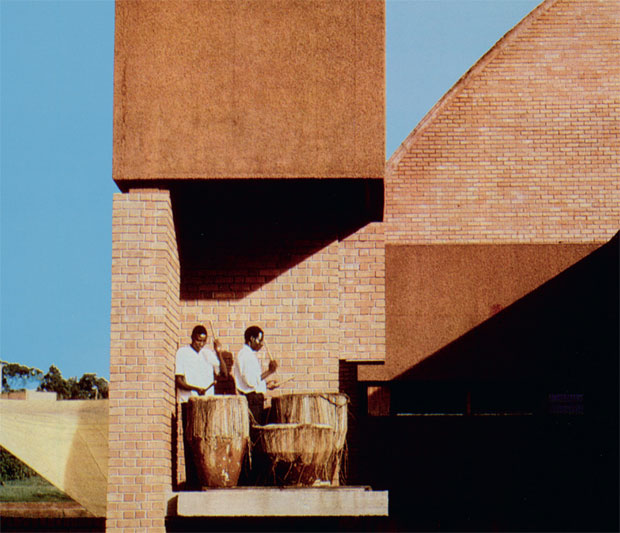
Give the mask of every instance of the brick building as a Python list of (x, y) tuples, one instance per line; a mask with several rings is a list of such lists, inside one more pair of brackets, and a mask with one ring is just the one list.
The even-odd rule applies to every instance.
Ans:
[(369, 439), (357, 462), (374, 488), (390, 488), (390, 514), (395, 529), (520, 530), (612, 530), (618, 528), (618, 236), (620, 207), (620, 2), (579, 0), (545, 0), (487, 52), (429, 112), (388, 161), (386, 168), (384, 226), (386, 249), (386, 364), (358, 367), (359, 396), (368, 396), (367, 412), (382, 416), (365, 418), (360, 434), (381, 436)]
[[(441, 99), (389, 160), (384, 174), (384, 7), (382, 2), (310, 2), (234, 1), (217, 3), (117, 1), (115, 62), (114, 177), (122, 192), (114, 197), (110, 411), (107, 529), (164, 529), (168, 497), (182, 480), (175, 440), (174, 353), (195, 324), (211, 321), (225, 348), (236, 354), (246, 326), (263, 325), (271, 352), (281, 361), (280, 377), (296, 377), (284, 390), (345, 390), (354, 398), (358, 426), (351, 429), (351, 481), (393, 489), (392, 527), (411, 528), (411, 495), (420, 503), (417, 526), (435, 528), (450, 515), (458, 529), (490, 524), (467, 521), (495, 515), (501, 528), (523, 509), (484, 459), (489, 448), (478, 445), (506, 434), (502, 452), (539, 433), (515, 416), (507, 427), (481, 425), (475, 417), (424, 419), (424, 427), (398, 414), (471, 414), (480, 409), (496, 413), (520, 413), (536, 394), (566, 394), (572, 410), (579, 411), (584, 391), (616, 366), (608, 329), (614, 327), (613, 243), (603, 248), (619, 228), (620, 3), (594, 0), (546, 0), (506, 35)], [(532, 341), (543, 339), (544, 350), (516, 344), (525, 315), (541, 324), (551, 301), (568, 309), (567, 293), (592, 276), (609, 283), (607, 292), (598, 287), (579, 315), (587, 326), (575, 329), (581, 352), (572, 355), (568, 340), (559, 356), (548, 357), (567, 325), (533, 331)], [(464, 481), (441, 487), (439, 477), (462, 475), (500, 485), (492, 514), (473, 497), (490, 498), (479, 482), (465, 505), (460, 492), (472, 488)], [(600, 366), (586, 372), (588, 383), (575, 379), (577, 358), (585, 349)], [(514, 410), (494, 388), (527, 392)], [(615, 466), (608, 453), (617, 448), (617, 435), (604, 450), (606, 459), (592, 470), (597, 473)], [(598, 525), (608, 526), (612, 507), (601, 502)], [(549, 435), (549, 442), (565, 444), (564, 433)], [(612, 479), (602, 477), (597, 489), (613, 487)], [(600, 433), (601, 424), (585, 426), (584, 433)], [(403, 446), (415, 440), (419, 457)], [(617, 428), (617, 411), (604, 420)], [(600, 438), (587, 450), (600, 453)], [(554, 513), (542, 526), (557, 526)], [(501, 494), (514, 502), (502, 508)], [(390, 417), (366, 417), (368, 411)], [(477, 467), (465, 469), (472, 456)], [(520, 478), (519, 491), (530, 482)], [(398, 467), (405, 478), (396, 482)]]
[(620, 65), (616, 59), (619, 48), (620, 3), (611, 1), (544, 1), (486, 54), (439, 101), (390, 158), (386, 167), (384, 228), (386, 248), (387, 294), (387, 364), (364, 368), (362, 379), (389, 380), (507, 307), (611, 239), (620, 227), (620, 123)]
[(341, 361), (382, 361), (385, 357), (384, 239), (382, 222), (385, 127), (384, 98), (384, 6), (382, 2), (280, 2), (276, 1), (162, 2), (120, 0), (116, 6), (114, 137), (113, 175), (122, 192), (114, 196), (113, 217), (112, 321), (107, 529), (163, 529), (169, 496), (184, 481), (174, 391), (174, 354), (186, 342), (195, 323), (212, 324), (225, 349), (234, 354), (242, 347), (244, 329), (256, 323), (264, 328), (270, 351), (279, 361), (279, 379), (295, 378), (281, 390), (340, 390)]

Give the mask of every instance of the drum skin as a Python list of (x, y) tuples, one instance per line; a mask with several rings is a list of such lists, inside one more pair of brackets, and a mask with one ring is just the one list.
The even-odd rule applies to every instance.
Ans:
[(241, 472), (244, 457), (249, 445), (249, 417), (246, 397), (234, 395), (215, 395), (206, 397), (193, 397), (189, 399), (186, 433), (186, 437), (190, 444), (201, 487), (224, 488), (236, 486)]

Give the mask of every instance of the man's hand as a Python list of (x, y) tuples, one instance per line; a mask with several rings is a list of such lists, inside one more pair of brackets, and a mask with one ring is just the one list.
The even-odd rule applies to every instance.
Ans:
[(279, 387), (279, 385), (277, 381), (275, 380), (271, 380), (266, 383), (266, 385), (268, 390), (273, 390)]
[(220, 343), (219, 339), (215, 339), (213, 343), (213, 346), (216, 353), (219, 353), (221, 350), (221, 341)]
[(278, 365), (276, 361), (272, 359), (269, 363), (268, 370), (264, 371), (261, 375), (261, 379), (264, 380), (269, 376), (275, 372), (278, 367)]

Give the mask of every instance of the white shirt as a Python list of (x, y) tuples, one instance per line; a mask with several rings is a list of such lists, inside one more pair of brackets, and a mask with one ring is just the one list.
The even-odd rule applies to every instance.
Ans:
[[(214, 371), (219, 374), (220, 368), (220, 363), (218, 358), (214, 351), (209, 348), (204, 348), (198, 353), (189, 345), (180, 348), (177, 352), (176, 356), (175, 375), (184, 375), (187, 384), (202, 388), (207, 388), (214, 380)], [(177, 396), (179, 402), (187, 402), (191, 396), (198, 396), (197, 391), (184, 390), (177, 387)], [(214, 385), (204, 394), (209, 395), (214, 395)]]
[(251, 349), (248, 345), (244, 345), (237, 355), (233, 369), (233, 373), (237, 389), (246, 394), (251, 392), (266, 393), (267, 390), (266, 383), (261, 377), (262, 373), (260, 363), (258, 359), (258, 353)]

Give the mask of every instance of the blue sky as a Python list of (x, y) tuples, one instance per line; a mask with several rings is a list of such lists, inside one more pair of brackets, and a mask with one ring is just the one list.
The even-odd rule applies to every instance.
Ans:
[[(112, 0), (0, 0), (0, 118), (0, 359), (37, 367), (45, 371), (54, 363), (67, 378), (89, 372), (109, 378), (109, 342), (112, 194), (118, 190), (111, 177), (114, 11)], [(388, 158), (435, 103), (499, 39), (534, 8), (540, 0), (386, 0), (386, 153)]]

